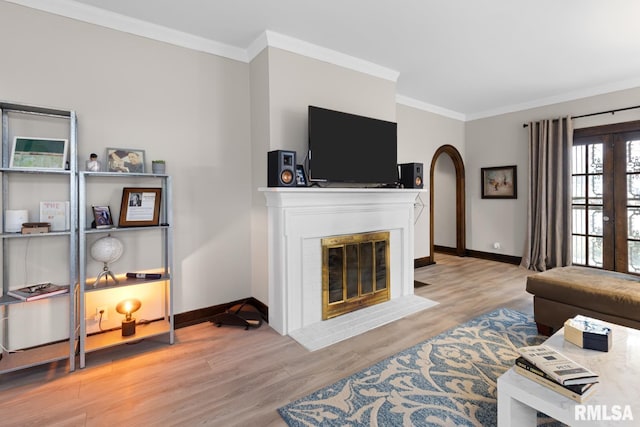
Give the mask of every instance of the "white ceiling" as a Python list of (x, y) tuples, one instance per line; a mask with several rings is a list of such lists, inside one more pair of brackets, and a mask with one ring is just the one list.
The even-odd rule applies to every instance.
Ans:
[(634, 0), (333, 0), (8, 0), (13, 2), (120, 29), (177, 43), (208, 46), (202, 50), (212, 50), (235, 59), (250, 60), (252, 47), (265, 32), (330, 50), (377, 66), (397, 77), (397, 92), (400, 98), (467, 120), (623, 89), (640, 86), (640, 1)]

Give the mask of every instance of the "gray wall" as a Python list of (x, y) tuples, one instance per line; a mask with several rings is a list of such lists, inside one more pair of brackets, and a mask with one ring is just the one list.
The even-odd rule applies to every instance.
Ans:
[[(251, 196), (254, 185), (249, 165), (251, 157), (250, 70), (248, 64), (194, 51), (6, 3), (0, 1), (0, 37), (3, 41), (0, 74), (0, 99), (77, 110), (79, 120), (79, 157), (82, 162), (93, 151), (103, 158), (105, 147), (141, 148), (146, 150), (148, 169), (151, 159), (167, 159), (167, 172), (174, 176), (175, 261), (175, 312), (183, 312), (248, 297), (251, 293), (251, 272), (248, 267), (251, 251)], [(124, 273), (128, 261), (126, 255), (113, 268)], [(112, 203), (110, 194), (105, 196), (105, 202)], [(96, 308), (86, 307), (89, 314)], [(48, 265), (53, 270), (60, 265)]]
[(268, 305), (267, 250), (267, 214), (265, 206), (266, 201), (263, 194), (258, 192), (258, 188), (266, 186), (267, 176), (267, 167), (266, 154), (270, 150), (270, 138), (269, 81), (269, 49), (265, 49), (250, 63), (251, 75), (251, 133), (252, 147), (250, 168), (252, 173), (252, 184), (249, 190), (252, 198), (251, 227), (251, 296), (263, 302)]
[[(446, 117), (403, 104), (397, 104), (398, 134), (398, 163), (421, 162), (424, 167), (424, 189), (430, 189), (430, 167), (434, 152), (442, 145), (453, 145), (464, 156), (465, 123), (459, 120)], [(417, 259), (430, 256), (429, 215), (429, 195), (426, 191), (420, 196), (414, 213), (416, 217), (414, 254)], [(450, 172), (440, 169), (435, 171), (434, 179), (436, 187), (435, 196), (451, 197), (455, 195), (455, 187), (451, 188), (445, 183), (451, 182)], [(455, 218), (455, 202), (452, 209), (450, 203), (439, 203), (434, 203), (434, 221)], [(450, 236), (435, 234), (436, 244), (449, 246), (447, 240)], [(452, 234), (455, 247), (455, 228)], [(437, 226), (442, 227), (442, 223)]]
[[(527, 129), (523, 128), (523, 124), (532, 121), (570, 115), (575, 116), (637, 105), (640, 98), (640, 88), (636, 88), (518, 112), (472, 121), (466, 123), (465, 160), (467, 171), (467, 248), (475, 250), (517, 256), (522, 256), (526, 224), (528, 163)], [(518, 165), (518, 200), (495, 200), (481, 199), (479, 179), (481, 167), (499, 166)], [(574, 120), (574, 128), (579, 128), (640, 119), (640, 109), (620, 113), (603, 115)], [(492, 246), (493, 242), (501, 242), (502, 250), (495, 250)]]

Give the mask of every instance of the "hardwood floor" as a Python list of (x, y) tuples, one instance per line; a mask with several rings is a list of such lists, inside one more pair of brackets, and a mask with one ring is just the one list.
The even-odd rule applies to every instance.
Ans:
[(279, 335), (266, 324), (254, 330), (225, 326), (218, 328), (208, 322), (176, 330), (176, 345), (169, 346), (161, 342), (147, 341), (87, 355), (87, 368), (67, 374), (65, 366), (41, 366), (22, 371), (0, 375), (0, 425), (95, 426), (122, 424), (147, 426), (192, 425), (233, 426), (284, 426), (276, 410), (281, 406), (485, 312), (502, 306), (532, 314), (532, 296), (525, 292), (525, 277), (532, 273), (513, 265), (478, 259), (436, 254), (436, 264), (416, 269), (415, 279), (430, 284), (415, 289), (416, 294), (437, 301), (439, 305), (327, 348), (310, 353), (289, 337)]

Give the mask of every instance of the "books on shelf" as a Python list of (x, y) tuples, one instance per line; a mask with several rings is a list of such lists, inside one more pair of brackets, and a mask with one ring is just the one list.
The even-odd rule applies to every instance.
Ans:
[(29, 286), (14, 290), (7, 291), (8, 295), (23, 301), (31, 301), (49, 297), (69, 292), (69, 287), (57, 285), (50, 283), (43, 283)]
[(608, 352), (612, 344), (612, 333), (611, 329), (601, 322), (595, 319), (577, 314), (574, 318), (567, 320), (564, 324), (564, 339), (582, 348)]
[(537, 383), (557, 392), (562, 395), (571, 399), (579, 403), (586, 401), (596, 390), (597, 383), (591, 383), (585, 384), (564, 386), (558, 383), (538, 369), (532, 364), (522, 357), (516, 359), (514, 370), (518, 373), (532, 380)]
[(50, 231), (63, 231), (70, 230), (69, 203), (68, 201), (40, 201), (40, 222), (47, 222), (51, 224)]
[(518, 348), (520, 355), (561, 385), (584, 384), (598, 382), (598, 375), (585, 367), (570, 359), (548, 346), (544, 345), (538, 345)]

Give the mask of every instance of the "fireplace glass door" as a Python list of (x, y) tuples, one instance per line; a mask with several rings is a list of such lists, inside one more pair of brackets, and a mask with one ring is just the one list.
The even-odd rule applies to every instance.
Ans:
[(361, 308), (389, 300), (389, 232), (376, 232), (332, 237), (322, 239), (323, 265), (323, 304), (322, 311), (324, 320)]

